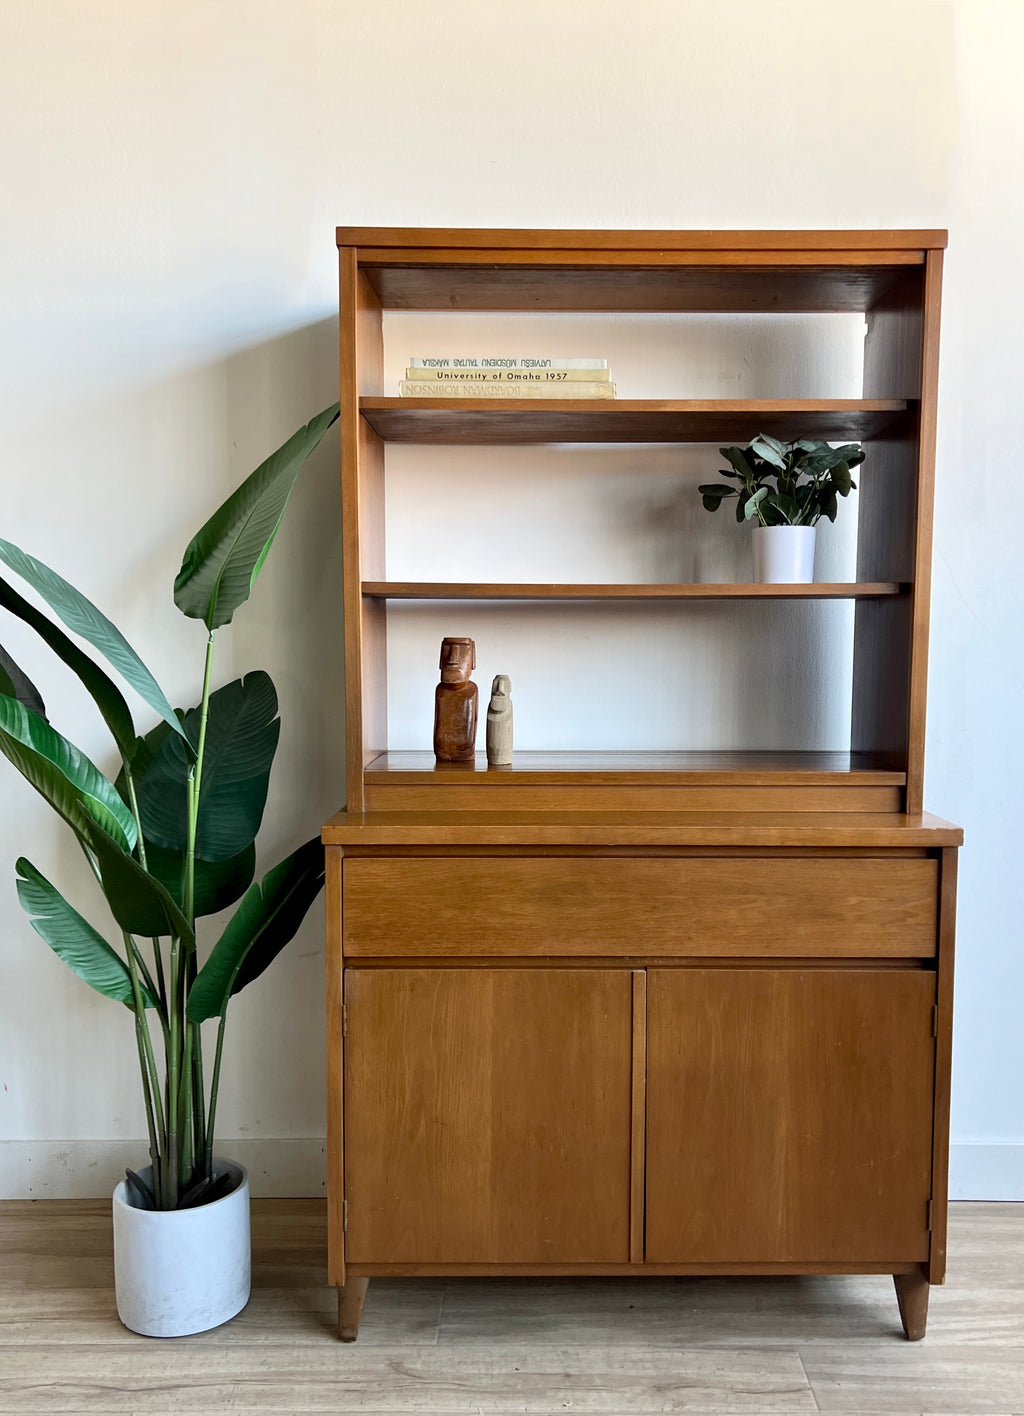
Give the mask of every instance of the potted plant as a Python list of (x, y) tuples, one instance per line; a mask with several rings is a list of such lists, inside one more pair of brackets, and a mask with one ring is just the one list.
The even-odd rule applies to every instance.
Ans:
[[(146, 1335), (171, 1336), (206, 1330), (237, 1314), (249, 1298), (249, 1188), (243, 1168), (215, 1155), (215, 1121), (228, 1000), (265, 969), (294, 934), (324, 882), (323, 852), (314, 837), (255, 882), (255, 848), (280, 728), (276, 692), (268, 674), (258, 670), (213, 689), (214, 637), (248, 597), (269, 551), (300, 468), (338, 416), (337, 403), (302, 428), (243, 483), (190, 541), (173, 589), (177, 608), (204, 625), (205, 655), (200, 702), (188, 711), (173, 708), (152, 674), (108, 617), (54, 571), (7, 541), (0, 540), (0, 561), (34, 589), (62, 623), (99, 653), (157, 714), (157, 724), (140, 737), (120, 687), (100, 664), (0, 574), (0, 606), (30, 626), (85, 686), (110, 731), (121, 765), (113, 781), (51, 724), (37, 689), (8, 653), (0, 649), (0, 749), (69, 826), (84, 853), (121, 938), (118, 950), (25, 857), (16, 862), (18, 896), (37, 933), (89, 986), (127, 1007), (133, 1017), (149, 1141), (149, 1165), (129, 1172), (114, 1192), (115, 1287), (119, 1314), (127, 1326)], [(238, 902), (235, 912), (200, 966), (196, 923)], [(217, 1019), (212, 1069), (205, 1066), (202, 1023)]]
[(760, 583), (809, 583), (813, 581), (815, 526), (823, 515), (835, 522), (839, 496), (846, 497), (855, 486), (849, 470), (864, 460), (864, 453), (856, 443), (833, 448), (826, 441), (802, 439), (786, 443), (761, 433), (747, 446), (718, 449), (731, 466), (719, 473), (738, 485), (704, 484), (699, 487), (705, 509), (715, 512), (726, 498), (737, 497), (736, 521), (757, 521), (753, 533), (754, 581)]

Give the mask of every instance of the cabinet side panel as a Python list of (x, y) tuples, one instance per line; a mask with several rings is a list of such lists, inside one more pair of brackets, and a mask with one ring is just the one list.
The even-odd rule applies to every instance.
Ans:
[(329, 846), (325, 848), (326, 998), (327, 1084), (328, 1248), (328, 1283), (342, 1286), (346, 1278), (344, 1248), (343, 1061), (344, 1034), (342, 982), (343, 978), (342, 879), (342, 848)]
[(937, 991), (935, 1089), (932, 1189), (933, 1219), (928, 1277), (931, 1283), (943, 1283), (945, 1278), (947, 1230), (949, 1137), (953, 1015), (953, 991), (958, 850), (954, 848), (943, 849), (940, 858), (939, 940)]
[(366, 277), (359, 270), (353, 248), (339, 249), (340, 302), (339, 307), (340, 415), (341, 427), (343, 588), (344, 604), (347, 808), (353, 813), (364, 810), (362, 769), (368, 747), (377, 753), (386, 745), (386, 728), (380, 721), (380, 706), (387, 696), (381, 682), (384, 660), (382, 641), (385, 611), (379, 606), (364, 607), (360, 586), (368, 571), (384, 574), (383, 547), (383, 448), (376, 436), (364, 427), (359, 412), (359, 396), (380, 393), (383, 381), (382, 309)]
[(931, 573), (933, 546), (933, 521), (941, 288), (943, 251), (930, 251), (926, 259), (918, 475), (912, 640), (910, 675), (909, 735), (907, 770), (907, 812), (914, 815), (923, 811), (927, 676), (929, 636)]
[(648, 1057), (647, 1260), (653, 1262), (905, 1262), (927, 1258), (932, 1136), (934, 974), (920, 970), (720, 970), (649, 970)]

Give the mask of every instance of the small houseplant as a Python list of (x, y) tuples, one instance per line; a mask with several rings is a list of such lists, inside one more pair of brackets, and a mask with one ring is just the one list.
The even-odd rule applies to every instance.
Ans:
[[(114, 781), (49, 723), (41, 696), (11, 655), (0, 647), (0, 750), (54, 809), (76, 836), (121, 938), (118, 952), (25, 857), (16, 862), (18, 896), (37, 933), (90, 987), (127, 1007), (133, 1017), (149, 1140), (149, 1166), (129, 1171), (114, 1195), (115, 1277), (119, 1313), (127, 1326), (149, 1335), (170, 1336), (211, 1328), (237, 1313), (249, 1298), (248, 1181), (241, 1167), (215, 1157), (215, 1122), (226, 1017), (230, 998), (264, 970), (293, 936), (324, 882), (323, 852), (314, 837), (254, 883), (255, 848), (280, 728), (274, 685), (262, 670), (213, 689), (214, 637), (248, 597), (269, 552), (300, 468), (338, 416), (337, 403), (302, 428), (247, 478), (191, 540), (174, 584), (174, 603), (206, 629), (201, 698), (189, 711), (174, 710), (152, 674), (108, 617), (52, 569), (1, 539), (0, 562), (32, 587), (65, 626), (95, 649), (158, 715), (157, 725), (140, 737), (120, 687), (99, 663), (0, 575), (0, 606), (30, 626), (85, 686), (110, 731), (121, 766)], [(197, 947), (197, 921), (239, 903), (201, 967)], [(205, 1068), (202, 1023), (218, 1019), (212, 1070)]]
[(753, 523), (754, 581), (761, 583), (810, 583), (813, 579), (815, 528), (822, 515), (835, 522), (839, 497), (846, 497), (855, 486), (850, 469), (864, 460), (864, 453), (856, 443), (833, 448), (826, 441), (801, 439), (786, 443), (761, 433), (748, 446), (718, 449), (731, 466), (719, 472), (734, 484), (702, 484), (699, 488), (705, 509), (715, 512), (727, 498), (737, 497), (736, 521)]

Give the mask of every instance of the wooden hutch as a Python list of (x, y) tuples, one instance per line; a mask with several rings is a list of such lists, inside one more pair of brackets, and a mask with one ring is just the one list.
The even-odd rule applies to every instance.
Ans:
[[(339, 228), (347, 807), (323, 828), (327, 862), (329, 1278), (339, 1289), (340, 1336), (353, 1339), (372, 1276), (892, 1273), (906, 1336), (924, 1335), (929, 1285), (944, 1280), (956, 859), (962, 831), (922, 811), (941, 265), (947, 235), (938, 231), (650, 232)], [(765, 597), (855, 600), (850, 751), (517, 753), (511, 768), (434, 767), (431, 754), (388, 752), (387, 609), (389, 599), (565, 601), (679, 601)], [(389, 582), (384, 551), (386, 443), (743, 443), (760, 432), (866, 442), (868, 458), (858, 472), (857, 582), (800, 586), (733, 584), (489, 584)], [(867, 320), (862, 398), (841, 400), (493, 401), (384, 397), (383, 310), (605, 312), (864, 312)]]

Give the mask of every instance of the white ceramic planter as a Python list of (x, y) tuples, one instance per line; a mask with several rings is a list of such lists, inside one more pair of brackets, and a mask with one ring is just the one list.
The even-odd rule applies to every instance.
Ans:
[(814, 578), (815, 526), (776, 526), (753, 528), (754, 582), (775, 584), (812, 583)]
[(251, 1268), (249, 1183), (246, 1170), (230, 1161), (216, 1160), (217, 1172), (228, 1170), (239, 1177), (235, 1190), (218, 1201), (182, 1211), (149, 1211), (133, 1207), (128, 1201), (125, 1181), (118, 1184), (113, 1195), (115, 1290), (118, 1314), (126, 1327), (140, 1334), (157, 1337), (181, 1336), (208, 1330), (235, 1316), (249, 1300)]

